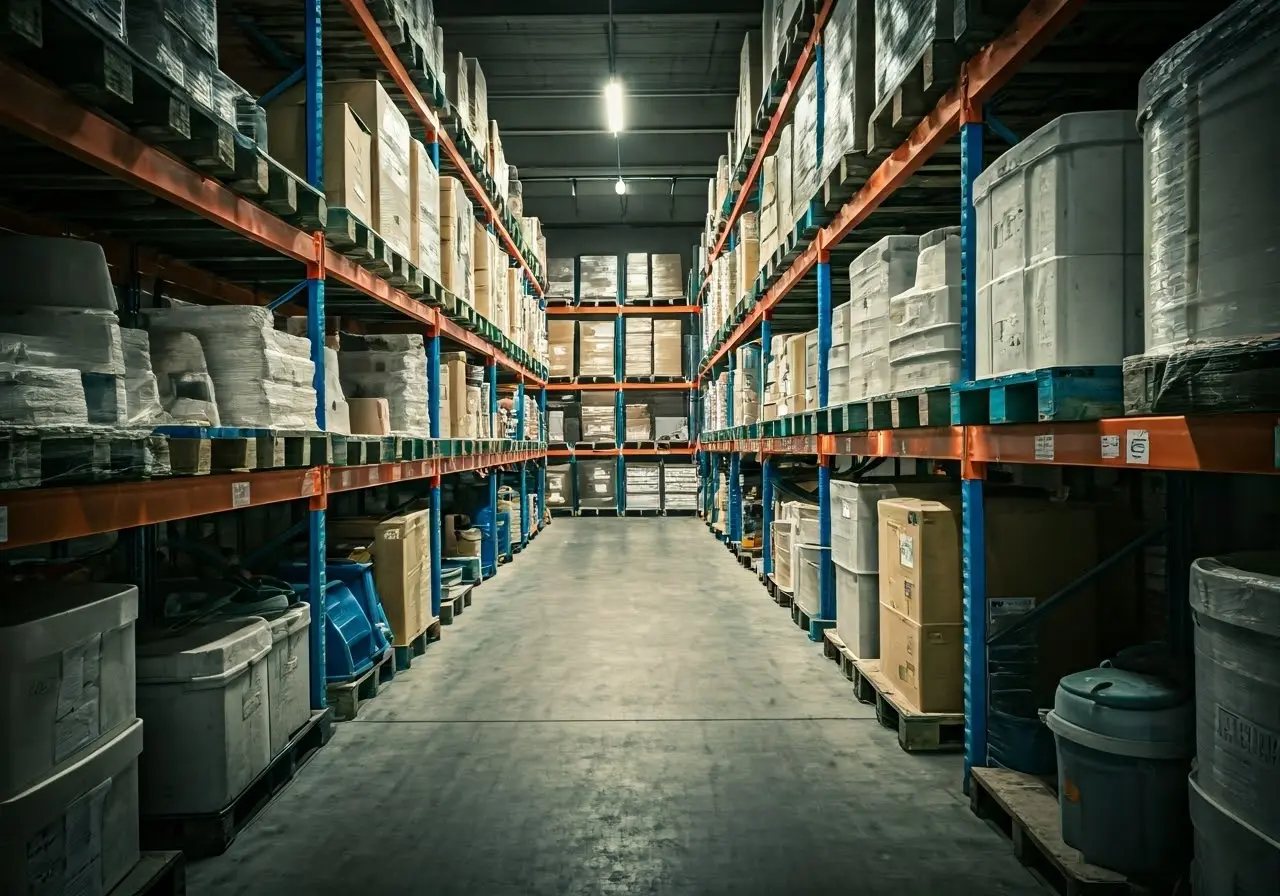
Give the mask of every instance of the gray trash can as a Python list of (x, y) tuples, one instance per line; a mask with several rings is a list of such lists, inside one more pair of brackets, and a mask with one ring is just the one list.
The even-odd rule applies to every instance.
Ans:
[(1068, 675), (1059, 682), (1054, 708), (1045, 719), (1055, 736), (1058, 767), (1060, 815), (1064, 842), (1080, 851), (1087, 862), (1119, 872), (1136, 875), (1165, 875), (1186, 863), (1190, 837), (1186, 780), (1194, 747), (1194, 711), (1188, 695), (1157, 678), (1115, 668), (1098, 668)]

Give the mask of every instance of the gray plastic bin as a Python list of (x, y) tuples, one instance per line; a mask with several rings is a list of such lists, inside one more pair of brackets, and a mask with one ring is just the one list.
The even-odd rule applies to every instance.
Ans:
[(1064, 676), (1057, 689), (1054, 708), (1045, 720), (1055, 735), (1058, 766), (1060, 816), (1064, 842), (1080, 851), (1087, 862), (1127, 874), (1166, 874), (1185, 863), (1190, 834), (1185, 781), (1194, 747), (1194, 710), (1188, 696), (1156, 678), (1114, 668), (1099, 668)]
[(1190, 816), (1194, 829), (1194, 859), (1191, 878), (1194, 896), (1275, 896), (1280, 878), (1280, 843), (1253, 827), (1206, 794), (1198, 784), (1198, 771), (1193, 771), (1189, 779)]

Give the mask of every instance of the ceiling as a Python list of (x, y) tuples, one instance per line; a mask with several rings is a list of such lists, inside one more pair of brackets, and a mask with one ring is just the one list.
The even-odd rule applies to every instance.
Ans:
[[(446, 52), (478, 57), (485, 75), (490, 117), (499, 123), (505, 155), (520, 171), (526, 213), (539, 216), (548, 227), (643, 226), (701, 226), (706, 210), (707, 180), (714, 175), (717, 158), (727, 151), (726, 132), (733, 128), (740, 51), (746, 30), (760, 28), (760, 0), (613, 0), (613, 59), (625, 92), (625, 131), (617, 138), (606, 131), (602, 91), (610, 72), (609, 0), (546, 0), (536, 3), (502, 0), (484, 3), (435, 0), (436, 17), (445, 32)], [(613, 186), (620, 170), (628, 185), (626, 197), (618, 197)]]

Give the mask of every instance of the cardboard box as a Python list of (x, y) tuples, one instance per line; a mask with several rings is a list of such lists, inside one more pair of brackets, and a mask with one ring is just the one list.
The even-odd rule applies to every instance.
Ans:
[(585, 319), (578, 322), (579, 366), (579, 374), (586, 376), (612, 376), (614, 372), (614, 324), (612, 320), (602, 321)]
[(393, 644), (405, 647), (431, 624), (430, 563), (430, 540), (428, 524), (428, 511), (424, 510), (380, 521), (371, 518), (335, 519), (327, 521), (327, 538), (330, 545), (360, 542), (372, 553), (375, 585), (393, 632)]
[(679, 377), (683, 375), (683, 345), (681, 320), (653, 319), (653, 375), (662, 376)]
[(352, 435), (373, 435), (377, 436), (390, 435), (391, 429), (389, 401), (385, 398), (347, 398), (350, 415), (350, 427)]
[(653, 376), (653, 331), (654, 319), (648, 318), (629, 317), (624, 319), (625, 334), (624, 355), (624, 375), (629, 377)]
[(880, 607), (880, 671), (903, 699), (922, 712), (964, 712), (963, 651), (963, 624), (921, 624), (913, 621), (882, 603)]
[(438, 172), (428, 157), (426, 147), (419, 141), (413, 140), (411, 154), (411, 203), (415, 213), (411, 222), (410, 263), (419, 268), (427, 277), (436, 282), (441, 280), (440, 188)]
[(473, 293), (473, 279), (472, 260), (474, 236), (474, 216), (471, 203), (467, 197), (459, 180), (452, 177), (439, 178), (440, 199), (441, 285), (456, 296), (470, 303)]
[(576, 320), (555, 319), (547, 321), (548, 345), (548, 361), (549, 377), (573, 377), (575, 365)]
[(489, 122), (486, 81), (479, 60), (468, 56), (465, 60), (468, 98), (470, 104), (469, 131), (482, 157), (487, 157), (488, 150)]
[(496, 319), (496, 306), (501, 296), (501, 288), (505, 286), (506, 272), (508, 268), (505, 255), (501, 250), (497, 237), (478, 221), (474, 223), (473, 249), (473, 265), (474, 306), (477, 312), (491, 323)]
[(963, 619), (963, 595), (960, 553), (961, 510), (947, 503), (908, 497), (882, 499), (878, 502), (879, 534), (880, 602), (916, 623), (961, 623)]
[[(323, 174), (326, 202), (330, 206), (346, 208), (357, 218), (369, 226), (373, 224), (372, 195), (372, 138), (368, 128), (348, 103), (328, 103), (323, 108)], [(301, 177), (306, 177), (305, 105), (299, 96), (291, 99), (281, 98), (269, 105), (267, 114), (272, 156), (283, 165)]]

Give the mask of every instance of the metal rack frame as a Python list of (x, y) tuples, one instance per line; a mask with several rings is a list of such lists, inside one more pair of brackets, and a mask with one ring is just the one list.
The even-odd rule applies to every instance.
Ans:
[[(736, 483), (737, 457), (756, 454), (761, 464), (764, 508), (762, 572), (772, 573), (770, 525), (775, 459), (781, 456), (809, 456), (819, 465), (819, 545), (831, 546), (830, 460), (839, 455), (960, 461), (963, 510), (962, 549), (964, 596), (965, 789), (971, 768), (987, 765), (987, 732), (984, 483), (988, 463), (1071, 465), (1169, 471), (1203, 471), (1275, 474), (1280, 471), (1280, 427), (1272, 414), (1209, 417), (1129, 417), (1085, 422), (952, 426), (762, 437), (759, 425), (735, 427), (730, 415), (728, 431), (704, 434), (697, 445), (707, 497), (716, 491), (720, 454), (729, 456), (730, 474)], [(726, 368), (732, 385), (734, 350), (759, 334), (762, 344), (761, 390), (765, 389), (773, 310), (811, 273), (816, 273), (819, 352), (830, 345), (832, 318), (831, 252), (950, 141), (959, 137), (962, 280), (962, 380), (975, 378), (976, 318), (976, 222), (972, 187), (983, 166), (984, 130), (988, 127), (1003, 140), (1017, 139), (996, 121), (984, 122), (983, 105), (1064, 29), (1085, 4), (1085, 0), (1031, 0), (1009, 28), (962, 64), (957, 82), (807, 245), (785, 273), (755, 301), (725, 339), (710, 348), (699, 367), (700, 386)], [(833, 2), (823, 0), (816, 10), (815, 27), (787, 83), (784, 98), (772, 118), (762, 147), (729, 214), (726, 229), (708, 255), (713, 259), (722, 252), (747, 204), (764, 155), (791, 112), (790, 99), (810, 65), (822, 66), (821, 29)], [(819, 623), (834, 623), (835, 611), (831, 554), (821, 551)], [(741, 520), (741, 496), (731, 484), (729, 519)], [(819, 366), (819, 406), (827, 407), (826, 366)], [(824, 78), (817, 77), (818, 103), (823, 104)], [(818, 166), (822, 166), (822, 136), (818, 127)], [(708, 281), (703, 279), (696, 292), (700, 301)], [(1180, 513), (1171, 498), (1170, 515)]]

